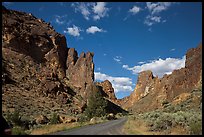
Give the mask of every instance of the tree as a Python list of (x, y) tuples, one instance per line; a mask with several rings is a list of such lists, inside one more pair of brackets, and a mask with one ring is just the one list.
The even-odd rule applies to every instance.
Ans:
[(95, 86), (94, 84), (94, 88), (91, 89), (94, 89), (91, 93), (88, 98), (87, 107), (85, 110), (85, 112), (84, 112), (86, 116), (90, 119), (93, 117), (100, 117), (106, 115), (107, 102), (103, 97), (101, 92), (101, 88), (99, 86)]

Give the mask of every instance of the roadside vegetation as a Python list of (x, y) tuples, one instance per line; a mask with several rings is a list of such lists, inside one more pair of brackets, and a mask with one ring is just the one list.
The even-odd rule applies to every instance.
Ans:
[[(150, 112), (135, 114), (128, 116), (128, 120), (125, 125), (124, 128), (124, 132), (128, 134), (153, 134), (151, 135), (159, 134), (166, 135), (170, 134), (197, 135), (202, 135), (202, 97), (201, 100), (199, 100), (194, 98), (190, 98), (186, 100), (180, 103), (181, 104), (174, 105), (166, 101), (164, 101), (162, 109), (155, 110)], [(196, 91), (194, 90), (191, 95), (194, 96), (195, 94), (198, 95), (202, 95), (202, 92), (199, 90)], [(195, 101), (200, 102), (199, 105), (195, 105)]]
[(56, 113), (54, 113), (48, 117), (44, 116), (46, 115), (41, 115), (41, 117), (37, 119), (32, 119), (28, 117), (24, 117), (20, 114), (18, 110), (14, 110), (14, 112), (8, 112), (5, 114), (5, 118), (12, 129), (12, 134), (15, 135), (42, 135), (49, 134), (60, 131), (69, 130), (75, 128), (81, 127), (82, 126), (100, 123), (115, 119), (120, 118), (124, 116), (124, 114), (120, 113), (115, 114), (111, 113), (107, 113), (106, 109), (107, 107), (107, 102), (103, 97), (98, 87), (94, 87), (96, 88), (94, 92), (88, 97), (88, 102), (84, 112), (80, 114), (73, 116), (63, 115), (63, 116)]

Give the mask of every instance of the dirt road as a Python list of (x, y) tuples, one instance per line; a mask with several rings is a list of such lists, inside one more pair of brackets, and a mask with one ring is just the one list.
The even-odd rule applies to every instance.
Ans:
[(93, 125), (89, 125), (82, 127), (66, 131), (56, 132), (58, 133), (54, 133), (51, 135), (124, 135), (123, 131), (122, 133), (122, 128), (124, 124), (127, 120), (127, 118), (120, 118), (122, 119), (113, 120), (103, 123), (101, 123)]

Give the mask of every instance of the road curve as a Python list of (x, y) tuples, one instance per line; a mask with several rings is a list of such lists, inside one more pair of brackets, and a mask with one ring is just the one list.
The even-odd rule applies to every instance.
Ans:
[(103, 123), (101, 123), (93, 125), (89, 125), (78, 128), (72, 129), (73, 130), (63, 131), (58, 132), (51, 134), (54, 135), (124, 135), (123, 131), (122, 133), (122, 128), (124, 124), (127, 120), (127, 118), (120, 118), (122, 119), (113, 120)]

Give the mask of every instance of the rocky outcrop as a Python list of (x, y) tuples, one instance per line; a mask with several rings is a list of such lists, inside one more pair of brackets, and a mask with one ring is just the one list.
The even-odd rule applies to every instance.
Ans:
[(161, 108), (164, 101), (171, 102), (178, 96), (185, 93), (186, 94), (190, 93), (193, 90), (202, 86), (202, 53), (202, 44), (200, 44), (197, 48), (193, 48), (187, 51), (186, 56), (185, 68), (178, 69), (173, 71), (172, 74), (168, 75), (164, 75), (163, 78), (159, 79), (158, 77), (154, 77), (151, 71), (145, 71), (140, 73), (138, 79), (136, 86), (134, 90), (130, 96), (120, 100), (120, 103), (124, 108), (129, 109), (133, 111), (140, 112), (153, 110), (159, 108)]
[[(88, 94), (91, 94), (90, 89), (94, 83), (94, 66), (93, 59), (94, 53), (90, 52), (86, 53), (82, 52), (79, 57), (76, 49), (67, 47), (67, 44), (65, 36), (56, 32), (52, 26), (41, 19), (36, 18), (32, 14), (13, 10), (9, 10), (2, 6), (2, 73), (2, 79), (3, 83), (2, 88), (2, 103), (3, 113), (16, 109), (28, 116), (36, 116), (40, 114), (50, 114), (54, 112), (60, 114), (76, 115), (83, 112), (86, 106)], [(113, 89), (105, 88), (109, 96), (114, 99)], [(107, 86), (112, 86), (109, 82)]]
[(111, 100), (114, 101), (117, 99), (114, 92), (114, 88), (112, 86), (111, 82), (107, 80), (106, 80), (102, 82), (97, 82), (96, 85), (101, 86), (103, 90), (106, 94), (106, 97)]
[(36, 123), (39, 124), (46, 124), (50, 121), (49, 120), (46, 116), (42, 115), (39, 115), (36, 119)]
[(73, 48), (70, 48), (68, 52), (68, 57), (66, 65), (67, 69), (66, 71), (66, 75), (70, 82), (70, 84), (76, 87), (81, 90), (80, 91), (81, 95), (85, 97), (86, 96), (86, 92), (85, 92), (88, 85), (92, 84), (94, 80), (94, 67), (93, 58), (94, 54), (90, 52), (86, 53), (86, 54), (82, 52), (78, 58), (77, 53)]
[(59, 116), (59, 122), (62, 123), (72, 123), (77, 121), (77, 118), (69, 116)]
[[(33, 94), (34, 96), (47, 97), (55, 100), (60, 105), (65, 105), (65, 108), (70, 108), (71, 113), (77, 113), (82, 112), (84, 104), (86, 103), (86, 96), (87, 86), (93, 83), (94, 79), (94, 67), (93, 58), (94, 54), (90, 52), (86, 53), (81, 53), (80, 57), (74, 48), (68, 48), (65, 36), (56, 32), (52, 26), (44, 21), (24, 12), (9, 10), (4, 7), (2, 9), (2, 45), (3, 71), (2, 75), (3, 83), (3, 107), (6, 109), (11, 102), (7, 102), (6, 98), (12, 94), (7, 94), (15, 89), (26, 94)], [(19, 103), (11, 103), (17, 105)]]
[(48, 23), (45, 23), (42, 19), (38, 19), (33, 16), (31, 15), (33, 14), (27, 14), (23, 12), (21, 12), (10, 10), (3, 10), (2, 36), (3, 42), (3, 51), (4, 53), (4, 48), (6, 48), (19, 53), (29, 56), (33, 59), (36, 64), (42, 64), (46, 66), (46, 67), (51, 69), (48, 75), (50, 74), (56, 75), (56, 77), (63, 78), (65, 77), (65, 64), (67, 56), (67, 49), (66, 40), (64, 36), (58, 33), (56, 33), (52, 26)]

